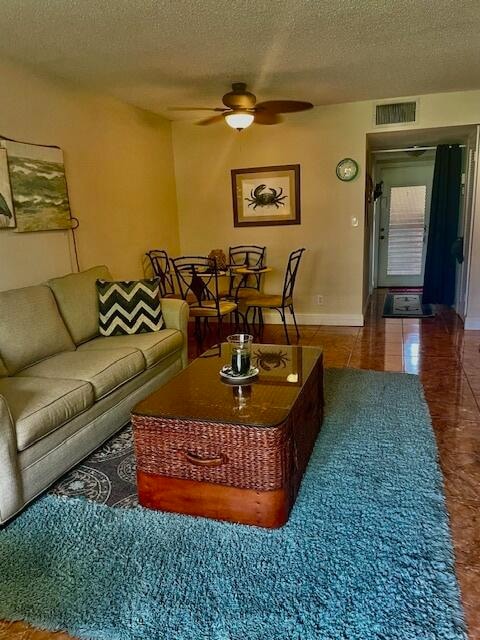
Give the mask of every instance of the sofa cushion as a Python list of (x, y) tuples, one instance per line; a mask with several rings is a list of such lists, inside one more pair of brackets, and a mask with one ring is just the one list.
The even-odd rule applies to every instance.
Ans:
[(111, 276), (106, 266), (97, 266), (79, 273), (74, 273), (61, 277), (49, 280), (47, 284), (52, 290), (56, 299), (60, 312), (76, 345), (80, 344), (98, 335), (99, 331), (97, 293), (95, 284), (97, 279), (109, 279)]
[(63, 351), (73, 351), (75, 347), (64, 323), (60, 315), (52, 291), (46, 286), (41, 285), (30, 287), (0, 292), (0, 355), (10, 375), (14, 375), (20, 370), (45, 358)]
[(96, 401), (145, 369), (145, 363), (142, 355), (138, 350), (127, 348), (118, 348), (109, 350), (87, 351), (80, 350), (62, 353), (47, 359), (36, 365), (22, 371), (19, 375), (25, 376), (89, 381), (93, 387)]
[(131, 335), (162, 330), (165, 326), (161, 306), (158, 278), (111, 282), (103, 280), (96, 280), (99, 302), (99, 331), (102, 336)]
[(94, 402), (94, 397), (92, 385), (82, 381), (15, 376), (0, 380), (0, 395), (4, 396), (11, 413), (15, 427), (17, 438), (17, 448), (22, 451), (43, 437), (55, 430), (80, 413), (92, 406)]
[(150, 368), (171, 354), (182, 349), (183, 345), (183, 335), (179, 330), (173, 329), (165, 329), (161, 331), (141, 334), (109, 337), (98, 337), (78, 347), (80, 351), (87, 351), (108, 349), (120, 347), (127, 347), (139, 350), (143, 355), (147, 368)]

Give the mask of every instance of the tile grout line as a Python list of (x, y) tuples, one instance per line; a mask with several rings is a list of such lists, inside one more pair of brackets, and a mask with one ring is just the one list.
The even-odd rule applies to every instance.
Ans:
[(356, 346), (362, 327), (359, 327), (355, 336), (355, 341), (354, 339), (353, 344), (350, 350), (350, 353), (347, 361), (346, 368), (350, 368), (350, 364), (352, 356)]
[(475, 401), (475, 403), (480, 415), (480, 401), (473, 389), (471, 385), (470, 379), (469, 376), (465, 370), (463, 360), (461, 362), (461, 370), (467, 381), (468, 387), (470, 390)]
[[(463, 358), (460, 358), (460, 350), (457, 348), (455, 351), (455, 355), (457, 359), (460, 363), (462, 372), (466, 379), (469, 388), (475, 401), (475, 403), (480, 414), (480, 400), (477, 395), (474, 391), (470, 381), (470, 378), (466, 371), (464, 366), (464, 362)], [(463, 326), (462, 332), (465, 331)], [(464, 342), (462, 342), (462, 346), (464, 346)]]

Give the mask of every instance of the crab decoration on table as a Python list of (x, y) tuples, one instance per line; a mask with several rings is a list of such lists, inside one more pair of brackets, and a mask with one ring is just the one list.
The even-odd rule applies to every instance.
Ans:
[(275, 188), (267, 188), (265, 184), (261, 184), (251, 191), (250, 198), (245, 198), (249, 204), (248, 207), (253, 205), (253, 209), (274, 205), (277, 209), (281, 206), (285, 206), (283, 200), (287, 199), (287, 195), (283, 195), (283, 190), (281, 187), (278, 192)]
[(214, 249), (209, 253), (208, 257), (213, 267), (215, 267), (219, 270), (226, 270), (227, 264), (227, 258), (223, 250), (219, 249)]
[(254, 352), (255, 362), (256, 360), (256, 366), (264, 370), (265, 371), (269, 371), (276, 368), (285, 367), (289, 359), (286, 354), (281, 350), (275, 352), (273, 351), (264, 351), (260, 349)]

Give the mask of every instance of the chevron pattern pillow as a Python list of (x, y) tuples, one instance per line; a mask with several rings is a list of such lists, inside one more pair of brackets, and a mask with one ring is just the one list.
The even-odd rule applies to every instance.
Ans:
[(165, 327), (160, 300), (158, 279), (146, 279), (133, 281), (112, 281), (96, 280), (99, 305), (99, 333), (104, 336), (129, 335), (148, 332), (159, 331)]

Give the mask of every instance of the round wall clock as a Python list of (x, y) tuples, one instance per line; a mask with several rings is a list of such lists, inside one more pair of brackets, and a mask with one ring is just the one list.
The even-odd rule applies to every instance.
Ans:
[(339, 179), (343, 181), (351, 181), (357, 176), (359, 169), (358, 165), (356, 161), (350, 158), (345, 158), (338, 163), (336, 169), (336, 174)]

